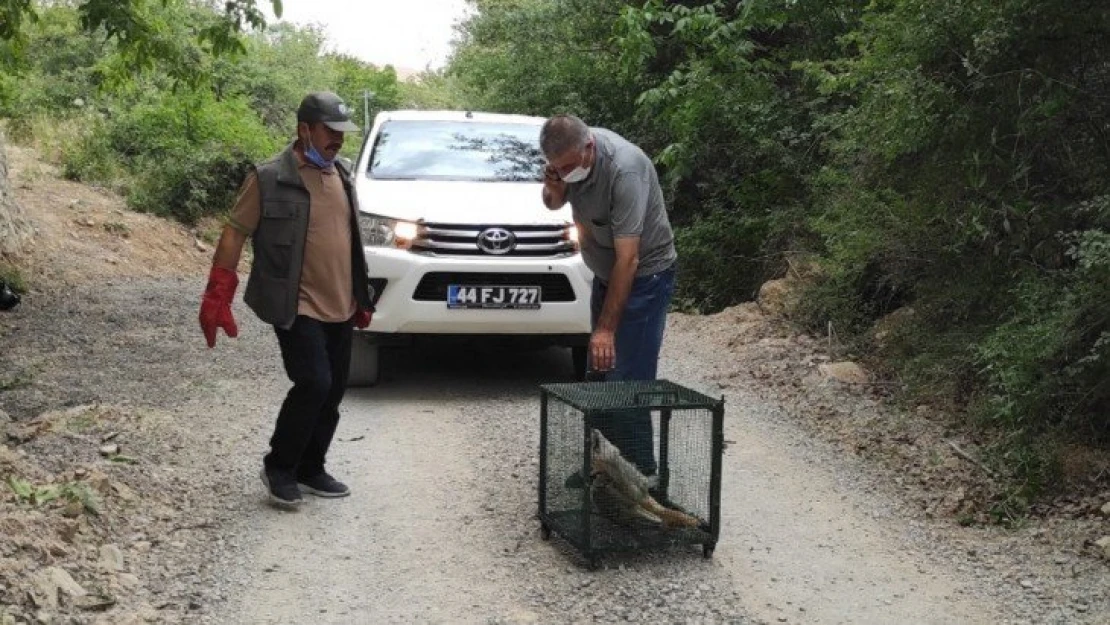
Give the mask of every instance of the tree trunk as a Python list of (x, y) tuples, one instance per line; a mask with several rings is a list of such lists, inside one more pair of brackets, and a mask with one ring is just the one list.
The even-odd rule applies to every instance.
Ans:
[(7, 157), (5, 147), (7, 138), (0, 132), (0, 257), (17, 254), (22, 251), (30, 239), (33, 231), (21, 208), (16, 203), (8, 174)]

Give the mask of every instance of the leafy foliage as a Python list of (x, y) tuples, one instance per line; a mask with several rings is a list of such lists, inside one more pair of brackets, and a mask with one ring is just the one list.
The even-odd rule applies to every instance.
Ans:
[[(24, 140), (49, 140), (48, 152), (56, 152), (68, 177), (118, 189), (126, 193), (131, 207), (173, 217), (187, 223), (228, 209), (248, 164), (265, 160), (293, 137), (296, 107), (305, 93), (316, 90), (335, 90), (357, 110), (363, 102), (363, 90), (373, 92), (368, 115), (400, 105), (401, 91), (395, 71), (324, 51), (326, 37), (316, 28), (280, 24), (261, 31), (261, 19), (254, 2), (231, 2), (220, 13), (204, 2), (169, 0), (106, 3), (94, 1), (36, 6), (33, 21), (21, 25), (19, 46), (12, 39), (0, 47), (0, 109), (15, 137)], [(348, 139), (343, 154), (351, 157), (360, 145), (357, 137)], [(47, 126), (62, 128), (70, 134), (62, 139)]]
[(127, 200), (133, 208), (173, 217), (191, 225), (204, 216), (232, 205), (236, 190), (252, 163), (260, 161), (281, 147), (277, 140), (270, 135), (244, 99), (200, 102), (186, 102), (173, 98), (133, 108), (117, 117), (108, 137), (114, 154), (131, 158), (134, 162), (133, 168), (144, 173)]
[(1098, 2), (1059, 3), (1046, 0), (873, 0), (786, 0), (643, 2), (488, 0), (473, 2), (477, 12), (465, 26), (450, 71), (481, 103), (500, 109), (544, 114), (570, 109), (594, 124), (616, 128), (653, 154), (664, 180), (684, 270), (678, 294), (679, 305), (709, 311), (751, 298), (761, 280), (783, 271), (785, 255), (806, 253), (822, 267), (796, 311), (804, 322), (823, 331), (829, 324), (858, 351), (868, 351), (873, 324), (899, 309), (915, 310), (896, 339), (874, 353), (918, 394), (938, 396), (977, 419), (978, 427), (1000, 432), (995, 457), (1015, 486), (996, 506), (998, 519), (1011, 518), (1054, 480), (1051, 440), (1110, 441), (1107, 314), (1110, 211), (1110, 13)]
[(459, 41), (446, 74), (460, 78), (468, 108), (548, 116), (557, 112), (573, 112), (596, 124), (626, 130), (633, 114), (637, 82), (628, 80), (619, 73), (619, 48), (611, 36), (611, 21), (630, 3), (617, 0), (568, 0), (564, 2), (541, 0), (479, 0), (473, 3), (478, 16), (460, 26)]

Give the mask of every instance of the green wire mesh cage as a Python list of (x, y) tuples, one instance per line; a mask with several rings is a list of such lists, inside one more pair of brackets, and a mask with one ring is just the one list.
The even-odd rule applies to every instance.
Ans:
[(547, 540), (553, 532), (576, 548), (594, 568), (605, 552), (631, 551), (677, 545), (701, 545), (704, 557), (711, 557), (719, 537), (721, 468), (723, 445), (723, 399), (715, 399), (666, 380), (553, 384), (541, 386), (541, 412), (539, 509), (542, 537)]

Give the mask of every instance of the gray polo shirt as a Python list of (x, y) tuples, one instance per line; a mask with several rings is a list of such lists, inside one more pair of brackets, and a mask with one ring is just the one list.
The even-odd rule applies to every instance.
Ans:
[(567, 198), (572, 206), (573, 216), (580, 229), (581, 250), (585, 264), (601, 280), (608, 281), (616, 258), (613, 239), (640, 236), (639, 259), (637, 277), (656, 273), (672, 267), (677, 257), (673, 237), (656, 171), (650, 159), (640, 148), (613, 132), (603, 128), (591, 128), (596, 144), (596, 158), (590, 174), (583, 182), (567, 184)]

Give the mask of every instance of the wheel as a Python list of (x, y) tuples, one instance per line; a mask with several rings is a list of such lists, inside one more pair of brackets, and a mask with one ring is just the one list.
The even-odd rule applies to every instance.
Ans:
[(716, 545), (708, 544), (704, 544), (703, 547), (703, 558), (708, 559), (712, 558), (713, 553)]
[(588, 345), (571, 346), (571, 352), (574, 380), (580, 382), (586, 380), (588, 353)]
[(588, 570), (593, 571), (598, 571), (601, 567), (601, 561), (599, 556), (590, 556), (587, 562), (587, 566)]
[(550, 539), (551, 535), (551, 529), (545, 524), (541, 524), (540, 534), (542, 540), (546, 541)]
[(347, 382), (348, 387), (373, 386), (378, 382), (380, 369), (380, 347), (369, 338), (356, 332), (352, 342), (350, 365)]

